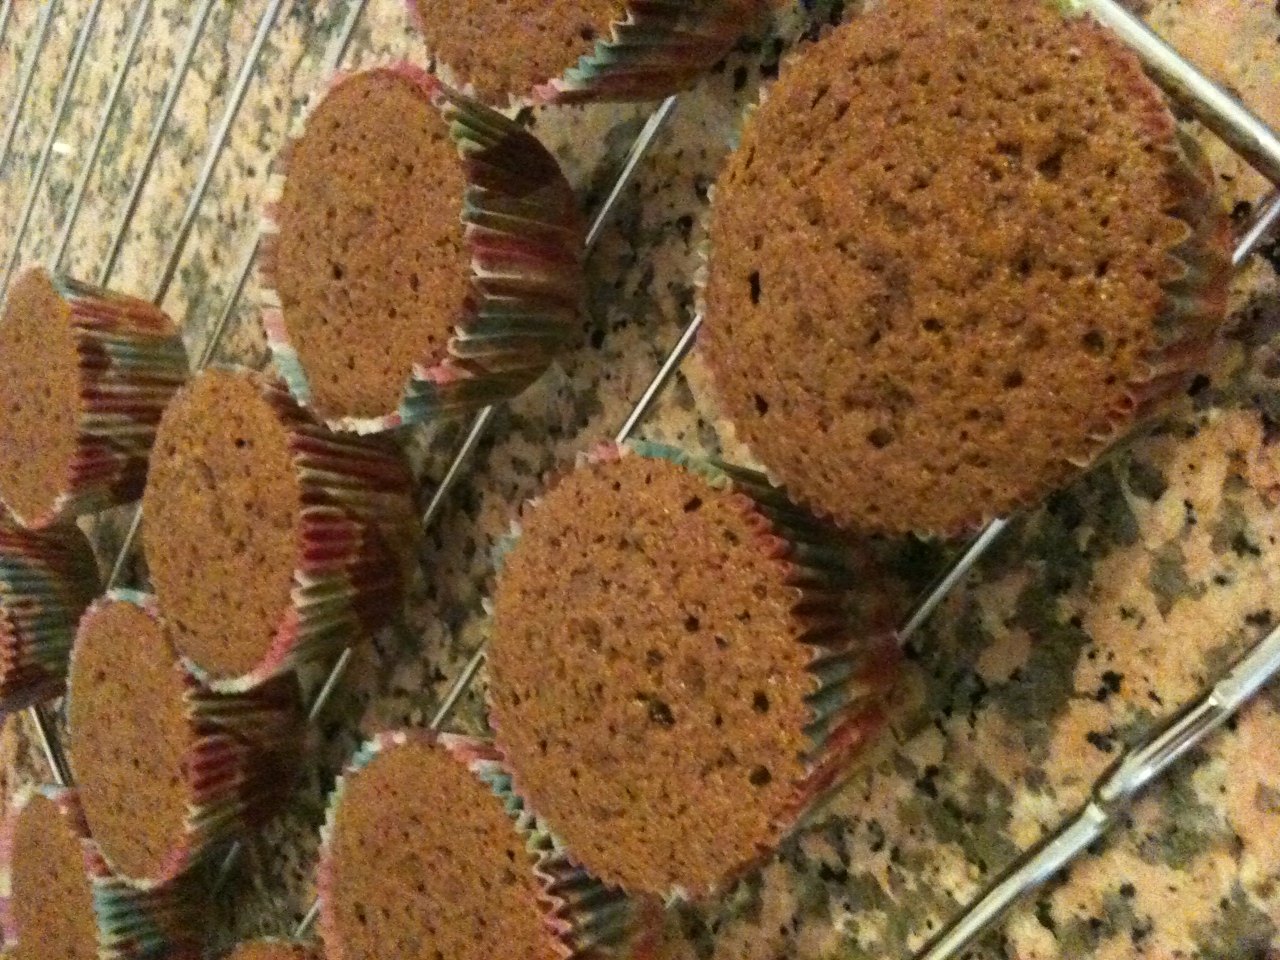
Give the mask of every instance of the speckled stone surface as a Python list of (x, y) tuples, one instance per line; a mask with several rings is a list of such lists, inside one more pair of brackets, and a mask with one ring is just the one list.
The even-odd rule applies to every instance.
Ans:
[[(868, 771), (837, 796), (823, 818), (721, 906), (671, 915), (670, 956), (735, 959), (905, 957), (1085, 797), (1092, 781), (1134, 740), (1189, 701), (1280, 617), (1280, 321), (1279, 253), (1274, 245), (1241, 272), (1234, 299), (1234, 331), (1214, 381), (1196, 384), (1196, 416), (1171, 424), (1023, 519), (914, 643), (892, 734)], [(807, 24), (798, 11), (782, 12), (772, 34), (749, 40), (682, 102), (590, 261), (589, 311), (579, 347), (501, 415), (471, 469), (422, 547), (422, 571), (403, 622), (364, 644), (313, 735), (312, 759), (292, 808), (248, 847), (221, 902), (214, 954), (246, 936), (287, 934), (310, 903), (322, 805), (335, 775), (363, 735), (398, 724), (423, 725), (486, 631), (482, 602), (492, 583), (491, 546), (543, 475), (617, 429), (692, 313), (699, 227), (707, 195), (741, 114)], [(1270, 690), (1137, 805), (1123, 828), (1013, 914), (970, 955), (983, 958), (1250, 958), (1280, 941), (1280, 699)], [(197, 354), (224, 308), (253, 241), (271, 158), (315, 89), (351, 0), (286, 0), (277, 19), (164, 301)], [(267, 0), (217, 0), (110, 284), (151, 297)], [(71, 242), (67, 265), (76, 276), (96, 280), (201, 0), (157, 0)], [(1148, 20), (1273, 124), (1280, 124), (1280, 17), (1272, 0), (1159, 0)], [(48, 259), (138, 3), (106, 2), (21, 251), (24, 262)], [(649, 108), (621, 106), (552, 111), (530, 118), (592, 210), (599, 203)], [(90, 0), (61, 0), (0, 185), (0, 253), (7, 254), (70, 52)], [(715, 412), (695, 356), (659, 403), (642, 431), (653, 438), (749, 460)], [(369, 0), (346, 63), (354, 66), (399, 57), (428, 62), (399, 0)], [(35, 0), (18, 0), (0, 48), (0, 105), (5, 121), (40, 10)], [(259, 366), (267, 362), (251, 280), (217, 360)], [(1225, 200), (1242, 226), (1265, 189), (1263, 181), (1203, 135), (1220, 175)], [(406, 435), (427, 497), (465, 426), (447, 424)], [(20, 720), (0, 736), (5, 791), (42, 773)], [(947, 553), (941, 546), (897, 544), (882, 548), (908, 587), (924, 585)], [(103, 565), (111, 563), (127, 512), (93, 523)], [(484, 732), (480, 685), (453, 721), (459, 731)], [(127, 578), (146, 581), (135, 560)]]

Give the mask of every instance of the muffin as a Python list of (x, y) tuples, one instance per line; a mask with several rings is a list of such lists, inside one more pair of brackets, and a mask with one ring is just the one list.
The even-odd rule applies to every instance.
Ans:
[(411, 493), (408, 469), (393, 445), (331, 434), (297, 406), (278, 382), (255, 374), (208, 371), (195, 378), (164, 413), (144, 499), (144, 550), (152, 581), (178, 651), (197, 676), (217, 691), (232, 692), (249, 689), (307, 659), (331, 655), (390, 622), (402, 605), (404, 579), (391, 535), (392, 524), (402, 520)]
[(449, 90), (418, 68), (403, 64), (341, 76), (320, 99), (297, 136), (279, 158), (263, 225), (262, 272), (267, 293), (263, 321), (275, 361), (297, 399), (335, 429), (373, 432), (478, 408), (514, 395), (536, 380), (574, 332), (583, 288), (581, 223), (573, 194), (554, 159), (536, 139), (510, 120)]
[(151, 891), (133, 889), (111, 876), (89, 834), (75, 791), (53, 787), (43, 787), (21, 793), (0, 829), (0, 887), (5, 892), (0, 902), (4, 941), (10, 960), (173, 960), (198, 957), (194, 932), (197, 915), (187, 892), (172, 887)]
[(167, 883), (270, 817), (288, 794), (296, 768), (303, 733), (300, 700), (293, 678), (283, 677), (243, 694), (215, 694), (202, 687), (181, 665), (151, 598), (118, 590), (90, 608), (81, 624), (73, 652), (69, 679), (68, 758), (93, 837), (115, 874), (146, 889)]
[(228, 960), (320, 960), (316, 951), (305, 945), (276, 940), (264, 940), (240, 945), (229, 957)]
[(85, 286), (63, 277), (53, 277), (42, 268), (29, 268), (12, 283), (0, 322), (0, 499), (23, 527), (42, 528), (60, 520), (136, 500), (142, 491), (148, 455), (163, 406), (187, 375), (187, 360), (176, 329), (163, 312), (145, 301)]
[(85, 536), (70, 522), (35, 531), (24, 530), (7, 517), (0, 514), (0, 714), (18, 710), (60, 694), (65, 682), (68, 659), (80, 616), (99, 591), (99, 580), (93, 552)]
[(623, 956), (635, 933), (639, 913), (618, 893), (603, 888), (569, 860), (513, 792), (499, 754), (490, 746), (466, 738), (401, 732), (381, 735), (358, 753), (333, 792), (323, 834), (319, 880), (321, 933), (329, 960), (362, 960), (387, 957), (445, 956), (453, 960), (489, 960), (497, 943), (512, 960)]
[(1048, 4), (1015, 0), (906, 0), (885, 5), (833, 31), (793, 60), (749, 120), (712, 200), (700, 343), (723, 409), (755, 456), (802, 502), (846, 527), (872, 532), (958, 535), (1042, 498), (1177, 399), (1207, 357), (1225, 310), (1230, 255), (1228, 218), (1212, 194), (1212, 173), (1174, 119), (1135, 55), (1092, 20), (1066, 21)]
[(497, 582), (489, 657), (490, 721), (512, 768), (517, 789), (588, 871), (631, 892), (699, 898), (725, 888), (786, 836), (850, 773), (882, 726), (899, 655), (891, 628), (861, 611), (857, 587), (839, 542), (753, 472), (688, 458), (669, 448), (636, 443), (598, 450), (523, 513)]
[(754, 25), (771, 6), (768, 0), (473, 0), (459, 4), (450, 0), (409, 0), (410, 9), (443, 76), (466, 92), (500, 108), (529, 102), (570, 103), (659, 99), (691, 87), (699, 76), (727, 54), (737, 39)]

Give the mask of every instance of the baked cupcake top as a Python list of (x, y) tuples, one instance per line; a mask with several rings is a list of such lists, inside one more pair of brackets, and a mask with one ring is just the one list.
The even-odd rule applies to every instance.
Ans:
[(304, 133), (290, 146), (282, 195), (275, 214), (279, 229), (273, 281), (280, 300), (283, 320), (309, 381), (312, 403), (322, 418), (375, 417), (396, 410), (414, 365), (433, 355), (443, 359), (453, 327), (461, 319), (470, 289), (470, 259), (461, 218), (466, 180), (462, 161), (426, 86), (402, 69), (374, 69), (342, 78), (310, 115)]
[(495, 619), (489, 655), (491, 719), (522, 794), (580, 862), (607, 883), (662, 895), (677, 887), (700, 896), (780, 839), (779, 823), (805, 776), (806, 726), (813, 718), (804, 698), (816, 687), (795, 608), (798, 596), (760, 536), (759, 516), (746, 510), (742, 494), (717, 488), (668, 460), (631, 455), (616, 462), (590, 463), (561, 478), (521, 520), (521, 537), (506, 557), (494, 596)]
[(1041, 498), (1133, 424), (1152, 393), (1178, 391), (1185, 373), (1222, 317), (1227, 269), (1225, 219), (1212, 200), (1205, 172), (1180, 142), (1173, 119), (1134, 55), (1092, 21), (1066, 21), (1048, 4), (1018, 0), (902, 0), (860, 17), (804, 49), (750, 118), (713, 198), (702, 346), (727, 414), (754, 452), (797, 498), (845, 525), (877, 531), (954, 534)]
[(87, 873), (83, 841), (55, 801), (37, 792), (10, 816), (17, 820), (7, 828), (13, 831), (9, 881), (10, 899), (6, 934), (17, 933), (17, 944), (8, 944), (13, 960), (98, 960), (99, 946), (90, 881)]
[(46, 270), (34, 267), (19, 274), (10, 287), (4, 312), (0, 317), (0, 499), (20, 518), (34, 518), (54, 510), (59, 496), (66, 491), (77, 448), (81, 414), (79, 364), (69, 311)]
[(240, 945), (228, 958), (228, 960), (318, 960), (318, 953), (308, 946), (278, 941), (258, 941)]
[(626, 17), (626, 0), (466, 0), (460, 3), (447, 0), (413, 0), (431, 54), (455, 76), (459, 84), (473, 88), (478, 99), (504, 107), (510, 98), (526, 97), (537, 86), (560, 76), (577, 64), (580, 58), (592, 53), (598, 40), (608, 40), (614, 23)]
[(185, 701), (186, 685), (173, 648), (162, 626), (142, 608), (129, 602), (104, 602), (92, 608), (81, 623), (69, 675), (68, 756), (90, 829), (106, 860), (123, 876), (142, 879), (164, 875), (168, 859), (183, 837), (191, 796), (187, 767), (195, 737)]
[(561, 955), (545, 921), (546, 914), (524, 841), (498, 797), (449, 752), (426, 737), (411, 737), (380, 750), (367, 765), (345, 775), (330, 813), (321, 873), (321, 930), (328, 955), (335, 960), (380, 960), (387, 957), (447, 957), (451, 960), (489, 960), (499, 944), (503, 956), (525, 960), (548, 960)]
[(152, 581), (178, 651), (214, 676), (240, 676), (250, 671), (263, 659), (289, 605), (300, 541), (302, 493), (290, 450), (288, 432), (255, 377), (208, 370), (177, 394), (161, 421), (144, 499), (144, 546)]

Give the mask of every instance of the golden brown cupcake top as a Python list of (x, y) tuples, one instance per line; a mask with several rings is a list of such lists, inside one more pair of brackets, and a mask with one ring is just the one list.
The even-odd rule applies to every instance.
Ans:
[(524, 842), (499, 800), (464, 764), (423, 737), (383, 750), (360, 772), (347, 776), (327, 852), (330, 886), (322, 892), (322, 931), (329, 947), (348, 960), (381, 960), (388, 957), (446, 957), (452, 960), (490, 960), (499, 944), (502, 956), (520, 960), (552, 960), (557, 955)]
[(307, 946), (276, 941), (259, 941), (240, 945), (227, 960), (320, 960), (319, 955), (315, 950)]
[(0, 499), (21, 519), (30, 520), (48, 512), (67, 489), (80, 431), (80, 374), (74, 333), (70, 324), (70, 310), (43, 268), (31, 268), (19, 274), (12, 284), (0, 323)]
[(666, 460), (627, 456), (618, 462), (585, 466), (562, 478), (522, 520), (523, 531), (498, 580), (489, 662), (492, 723), (515, 772), (516, 788), (584, 865), (606, 882), (637, 891), (665, 893), (677, 886), (699, 895), (779, 839), (778, 819), (804, 776), (805, 725), (811, 718), (803, 698), (815, 685), (792, 610), (796, 595), (758, 541), (735, 495), (718, 490)]
[[(953, 533), (1041, 498), (1132, 423), (1132, 396), (1159, 352), (1184, 331), (1173, 328), (1166, 287), (1184, 272), (1171, 255), (1193, 231), (1182, 217), (1196, 207), (1211, 226), (1223, 222), (1177, 141), (1173, 119), (1134, 55), (1092, 22), (1067, 22), (1047, 4), (1025, 0), (901, 0), (859, 17), (802, 51), (751, 118), (715, 193), (703, 341), (725, 411), (753, 451), (800, 500), (845, 525), (877, 531)], [(1225, 258), (1215, 251), (1211, 300), (1224, 290)]]
[(289, 606), (300, 542), (301, 489), (290, 452), (288, 434), (274, 407), (262, 395), (260, 381), (253, 376), (208, 370), (180, 391), (164, 414), (157, 435), (144, 500), (144, 547), (155, 590), (179, 652), (216, 678), (245, 675), (262, 660)]
[(626, 16), (626, 0), (441, 0), (413, 0), (429, 51), (460, 86), (472, 86), (480, 100), (505, 108), (511, 98), (527, 97), (535, 87), (561, 76), (594, 50), (596, 40), (610, 40), (612, 24)]
[(110, 602), (91, 609), (82, 622), (73, 655), (69, 684), (68, 755), (91, 832), (111, 866), (129, 878), (144, 879), (160, 875), (170, 854), (183, 839), (191, 792), (187, 777), (194, 735), (184, 698), (185, 684), (165, 628), (140, 607), (128, 602)]
[(98, 960), (99, 949), (90, 882), (87, 876), (82, 843), (54, 801), (36, 794), (18, 815), (12, 855), (11, 900), (12, 919), (19, 934), (17, 944), (9, 946), (13, 960)]
[(309, 381), (314, 407), (324, 418), (378, 416), (395, 412), (415, 364), (431, 357), (442, 359), (454, 325), (460, 320), (470, 288), (470, 256), (461, 220), (466, 175), (446, 123), (419, 82), (392, 69), (377, 69), (350, 76), (330, 91), (307, 120), (305, 132), (292, 146), (277, 216), (280, 229), (273, 273), (285, 324)]

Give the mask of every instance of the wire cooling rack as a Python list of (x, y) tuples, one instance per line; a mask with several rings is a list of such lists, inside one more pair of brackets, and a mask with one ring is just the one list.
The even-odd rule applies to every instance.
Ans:
[[(1100, 838), (1151, 782), (1223, 724), (1280, 671), (1280, 627), (1265, 638), (1195, 702), (1146, 741), (1125, 753), (1095, 785), (1081, 811), (1007, 870), (915, 956), (921, 960), (949, 960), (971, 945), (1012, 903), (1048, 880)], [(1135, 50), (1164, 89), (1274, 186), (1280, 185), (1280, 138), (1246, 108), (1209, 80), (1115, 0), (1071, 0), (1078, 13), (1092, 15)], [(286, 5), (284, 0), (266, 0), (247, 54), (233, 82), (153, 291), (152, 302), (162, 304), (173, 284), (216, 171), (270, 38)], [(166, 130), (218, 0), (200, 0), (187, 26), (187, 35), (150, 128), (146, 146), (96, 279), (99, 286), (111, 287), (126, 239), (165, 141)], [(91, 0), (81, 20), (56, 96), (53, 118), (36, 160), (4, 257), (0, 285), (2, 297), (20, 263), (21, 249), (106, 0)], [(91, 181), (156, 0), (138, 0), (132, 11), (119, 66), (112, 77), (47, 266), (58, 271), (64, 265)], [(1011, 524), (1006, 518), (994, 521), (974, 539), (918, 602), (898, 633), (903, 643), (912, 638)], [(44, 0), (22, 63), (0, 143), (0, 170), (8, 160), (30, 100), (32, 83), (61, 0)], [(587, 253), (595, 246), (648, 151), (678, 106), (670, 97), (648, 118), (591, 225), (586, 240)], [(434, 524), (498, 413), (489, 406), (475, 417), (421, 517), (424, 528)], [(615, 437), (624, 441), (637, 430), (693, 345), (703, 318), (696, 316), (683, 332)], [(258, 242), (253, 241), (236, 273), (230, 293), (197, 355), (194, 370), (207, 367), (230, 328), (257, 260)], [(1240, 268), (1254, 255), (1280, 221), (1280, 196), (1274, 193), (1255, 212), (1234, 253), (1233, 263)], [(48, 708), (38, 705), (29, 712), (54, 777), (65, 785), (71, 778)], [(326, 75), (342, 67), (369, 0), (352, 0), (324, 60)], [(429, 725), (442, 730), (484, 663), (483, 644), (452, 683)], [(309, 710), (315, 720), (338, 684), (352, 654), (349, 649), (334, 663)], [(140, 526), (138, 507), (110, 572), (109, 586), (119, 582)], [(0, 0), (0, 43), (11, 25), (17, 0)], [(296, 931), (306, 935), (318, 915), (314, 904)], [(232, 848), (217, 882), (224, 881), (240, 850)]]

